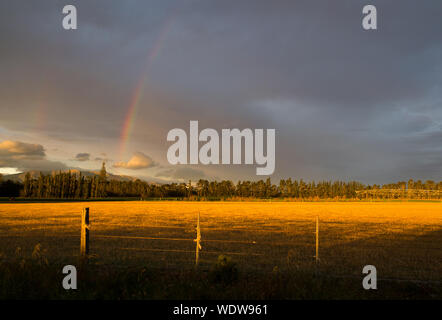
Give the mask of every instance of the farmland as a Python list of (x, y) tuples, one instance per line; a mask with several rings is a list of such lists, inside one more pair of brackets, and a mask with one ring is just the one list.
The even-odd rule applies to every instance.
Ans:
[[(430, 297), (440, 294), (431, 290), (433, 285), (439, 286), (442, 279), (442, 204), (437, 202), (189, 202), (92, 202), (0, 204), (0, 253), (4, 262), (23, 257), (32, 257), (38, 244), (38, 253), (55, 265), (76, 264), (79, 258), (81, 211), (83, 207), (90, 207), (90, 264), (95, 268), (111, 268), (115, 269), (144, 267), (150, 270), (173, 273), (194, 272), (195, 254), (196, 221), (199, 212), (202, 238), (199, 272), (204, 273), (211, 269), (220, 255), (228, 256), (241, 274), (266, 277), (280, 275), (319, 273), (361, 292), (362, 267), (369, 264), (377, 267), (379, 279), (388, 287), (391, 283), (429, 285)], [(315, 230), (317, 217), (319, 217), (319, 262), (315, 261)]]

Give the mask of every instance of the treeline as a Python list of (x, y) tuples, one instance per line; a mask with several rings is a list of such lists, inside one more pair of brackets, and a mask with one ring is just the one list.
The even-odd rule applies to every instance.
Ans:
[(327, 181), (315, 183), (316, 182), (306, 182), (302, 180), (280, 180), (279, 185), (272, 184), (270, 178), (263, 181), (239, 181), (236, 185), (229, 181), (216, 182), (216, 181), (199, 180), (196, 187), (196, 192), (199, 197), (219, 197), (264, 198), (301, 198), (305, 199), (312, 198), (327, 199), (339, 197), (340, 198), (350, 199), (356, 197), (356, 191), (364, 188), (363, 184), (356, 182), (347, 182), (339, 181), (333, 182)]
[(23, 184), (22, 196), (29, 198), (38, 198), (42, 199), (47, 198), (58, 198), (62, 199), (71, 198), (81, 199), (96, 198), (102, 198), (107, 196), (106, 188), (107, 184), (106, 177), (101, 175), (97, 176), (82, 176), (82, 174), (77, 175), (70, 172), (64, 173), (60, 173), (52, 175), (44, 175), (40, 172), (40, 176), (36, 179), (31, 178), (29, 173), (26, 174)]
[(287, 198), (311, 200), (330, 199), (441, 199), (442, 189), (442, 182), (437, 183), (431, 180), (425, 182), (412, 180), (382, 185), (365, 185), (359, 182), (329, 181), (323, 181), (319, 182), (287, 179), (280, 180), (278, 184), (273, 184), (270, 179), (255, 181), (238, 181), (236, 184), (229, 180), (217, 181), (199, 180), (196, 184), (188, 183), (152, 184), (140, 180), (128, 181), (108, 180), (104, 164), (99, 175), (85, 176), (80, 173), (63, 172), (45, 175), (41, 173), (38, 178), (33, 178), (27, 173), (23, 183), (2, 180), (0, 175), (0, 197), (19, 197), (46, 199), (88, 199), (112, 197), (135, 197), (143, 199), (156, 198), (179, 198), (207, 200), (240, 198), (244, 199), (251, 198), (259, 199), (270, 198)]

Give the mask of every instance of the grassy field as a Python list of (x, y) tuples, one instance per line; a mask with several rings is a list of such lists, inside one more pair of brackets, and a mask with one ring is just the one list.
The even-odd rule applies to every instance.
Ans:
[[(363, 266), (370, 264), (376, 266), (383, 291), (379, 297), (403, 297), (403, 290), (411, 290), (409, 297), (440, 298), (440, 290), (435, 288), (442, 287), (442, 203), (406, 202), (208, 202), (74, 202), (60, 203), (0, 204), (0, 255), (4, 263), (36, 259), (48, 260), (52, 265), (77, 264), (79, 255), (81, 209), (90, 207), (91, 235), (91, 268), (114, 270), (143, 267), (152, 272), (179, 274), (184, 278), (194, 278), (196, 223), (198, 211), (201, 217), (202, 248), (198, 274), (211, 274), (220, 254), (227, 256), (240, 274), (265, 279), (301, 275), (304, 280), (310, 276), (326, 277), (327, 286), (345, 286), (339, 291), (319, 298), (353, 298), (342, 292), (347, 287), (349, 294), (360, 292), (354, 297), (365, 297), (361, 286)], [(296, 284), (296, 294), (268, 284), (264, 290), (277, 291), (271, 298), (318, 298), (315, 294), (309, 295), (307, 286), (315, 286), (313, 277), (307, 285)], [(315, 265), (315, 224), (319, 215), (319, 266)], [(147, 295), (151, 298), (196, 297), (187, 291), (177, 296)], [(233, 296), (238, 298), (251, 297), (241, 293), (239, 288)], [(248, 291), (253, 284), (249, 281), (246, 286)], [(320, 287), (310, 289), (319, 292)], [(251, 298), (269, 297), (265, 295)]]

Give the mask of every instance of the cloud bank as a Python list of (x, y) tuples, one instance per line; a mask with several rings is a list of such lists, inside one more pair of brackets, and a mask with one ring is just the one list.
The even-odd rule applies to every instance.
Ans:
[(16, 168), (20, 171), (24, 171), (35, 170), (40, 171), (61, 170), (66, 168), (66, 165), (60, 162), (47, 160), (46, 157), (45, 151), (42, 145), (38, 144), (33, 144), (17, 141), (7, 140), (0, 142), (0, 167), (5, 167)]

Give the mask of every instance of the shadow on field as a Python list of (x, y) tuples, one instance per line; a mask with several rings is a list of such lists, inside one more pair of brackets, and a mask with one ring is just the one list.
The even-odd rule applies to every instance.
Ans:
[(378, 288), (375, 295), (380, 298), (391, 297), (397, 297), (396, 288), (401, 288), (400, 298), (412, 299), (441, 298), (442, 278), (442, 229), (425, 231), (421, 228), (417, 228), (398, 233), (393, 233), (370, 237), (328, 245), (323, 243), (320, 250), (320, 260), (319, 269), (322, 275), (337, 279), (359, 279), (359, 287), (363, 278), (362, 270), (365, 265), (373, 265), (377, 268)]
[[(167, 256), (162, 267), (156, 266), (144, 254), (133, 266), (118, 262), (125, 257), (116, 251), (107, 252), (113, 263), (105, 263), (100, 256), (94, 256), (82, 268), (78, 262), (78, 290), (64, 290), (62, 286), (63, 274), (62, 269), (65, 264), (73, 264), (72, 252), (78, 253), (78, 235), (72, 238), (73, 251), (67, 254), (68, 259), (48, 259), (55, 256), (48, 250), (45, 243), (26, 251), (18, 249), (6, 256), (0, 254), (0, 299), (172, 299), (181, 300), (204, 299), (391, 299), (442, 299), (442, 228), (433, 224), (432, 228), (421, 228), (409, 229), (402, 232), (387, 232), (354, 240), (335, 238), (331, 240), (326, 237), (339, 235), (339, 228), (326, 230), (320, 238), (319, 254), (320, 262), (316, 267), (313, 259), (314, 247), (310, 246), (284, 246), (279, 248), (287, 257), (282, 256), (277, 264), (265, 255), (262, 259), (269, 259), (271, 268), (263, 268), (259, 273), (239, 262), (238, 257), (226, 255), (215, 256), (198, 268), (193, 268), (194, 255), (186, 253), (187, 261), (179, 261), (181, 254)], [(377, 268), (378, 290), (364, 290), (362, 286), (362, 270), (365, 265), (373, 265)], [(93, 242), (93, 248), (110, 247), (109, 242), (97, 238)], [(113, 229), (106, 232), (113, 235), (130, 234), (129, 230)], [(167, 237), (182, 236), (182, 230), (174, 233), (167, 231)], [(194, 244), (191, 240), (188, 245), (182, 246), (183, 250), (194, 250)], [(126, 245), (125, 240), (115, 240), (120, 247)], [(156, 234), (162, 237), (163, 230), (159, 229)], [(254, 260), (247, 258), (246, 262), (252, 265)], [(18, 242), (12, 238), (11, 244)], [(149, 249), (149, 241), (144, 244)], [(127, 239), (127, 246), (132, 245)], [(178, 249), (175, 243), (172, 248)], [(362, 225), (359, 230), (364, 231)]]
[[(289, 268), (283, 271), (275, 268), (270, 272), (257, 273), (243, 272), (231, 257), (221, 255), (209, 268), (184, 270), (151, 268), (144, 266), (123, 268), (110, 265), (103, 265), (92, 260), (82, 268), (78, 268), (78, 290), (63, 290), (62, 285), (62, 264), (48, 261), (44, 248), (36, 246), (30, 256), (17, 251), (14, 260), (0, 261), (0, 299), (177, 299), (181, 300), (204, 299), (440, 299), (442, 286), (436, 282), (441, 280), (441, 254), (440, 245), (442, 237), (442, 230), (440, 229), (416, 236), (408, 234), (396, 237), (388, 242), (386, 237), (373, 237), (341, 244), (322, 247), (321, 260), (317, 272), (312, 268)], [(363, 290), (362, 285), (362, 267), (366, 264), (371, 264), (377, 267), (379, 282), (377, 290)]]

